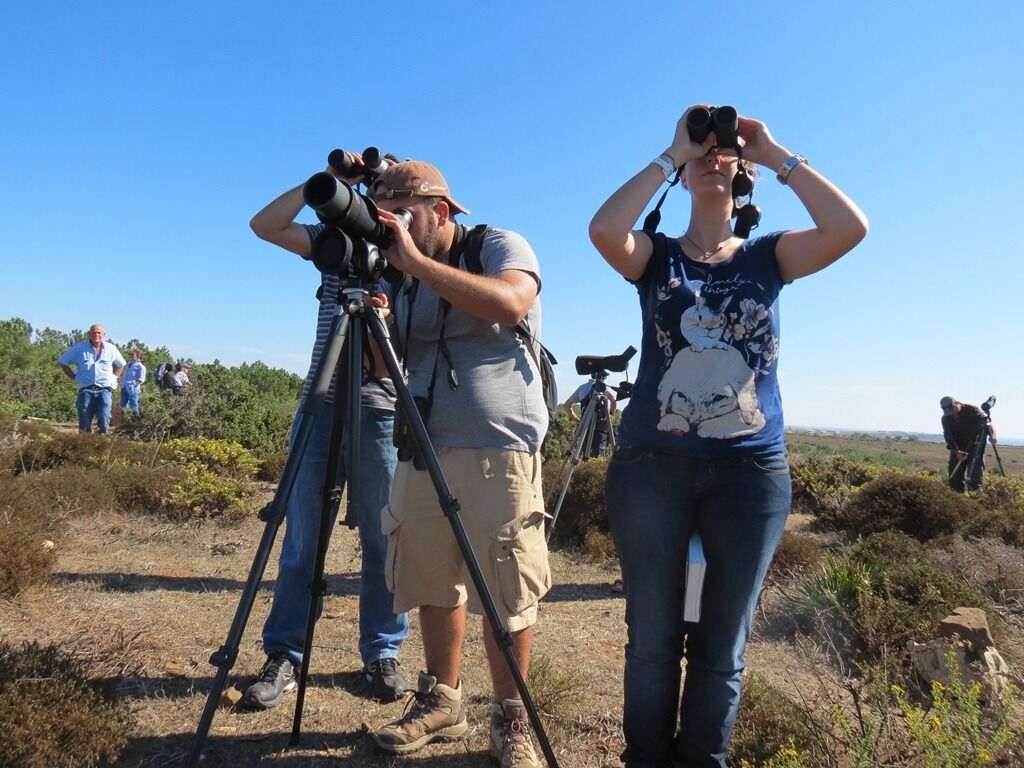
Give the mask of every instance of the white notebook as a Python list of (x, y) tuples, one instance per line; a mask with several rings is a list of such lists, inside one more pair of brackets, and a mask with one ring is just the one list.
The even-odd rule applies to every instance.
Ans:
[(701, 539), (698, 533), (694, 532), (691, 536), (689, 544), (686, 571), (683, 619), (687, 622), (699, 623), (701, 612), (701, 597), (706, 569), (706, 561)]

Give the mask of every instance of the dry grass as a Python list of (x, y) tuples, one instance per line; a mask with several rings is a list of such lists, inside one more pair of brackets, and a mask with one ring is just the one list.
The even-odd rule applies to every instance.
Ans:
[[(50, 581), (0, 605), (0, 636), (13, 643), (33, 640), (60, 645), (130, 704), (135, 724), (117, 766), (137, 768), (179, 765), (190, 747), (215, 671), (206, 660), (224, 641), (264, 525), (251, 517), (234, 527), (177, 523), (161, 518), (103, 512), (69, 518)], [(318, 624), (300, 749), (287, 750), (295, 697), (267, 713), (218, 711), (207, 740), (205, 766), (271, 765), (292, 768), (395, 766), (487, 766), (487, 726), (490, 692), (479, 621), (470, 623), (462, 667), (472, 729), (466, 741), (432, 745), (400, 761), (374, 753), (365, 732), (400, 716), (402, 704), (381, 704), (364, 696), (356, 647), (359, 555), (357, 537), (345, 528), (336, 530), (328, 558), (329, 588), (323, 620)], [(622, 658), (625, 639), (623, 599), (607, 587), (618, 574), (616, 562), (578, 553), (552, 554), (555, 587), (543, 603), (535, 635), (537, 692), (544, 706), (544, 722), (562, 768), (616, 767), (621, 750)], [(790, 619), (780, 608), (782, 585), (773, 580), (757, 618), (747, 656), (749, 670), (794, 699), (820, 685), (822, 659), (811, 656), (793, 633)], [(244, 686), (263, 662), (258, 633), (270, 605), (277, 552), (274, 548), (229, 682)], [(423, 664), (416, 616), (401, 658), (410, 679)], [(802, 534), (793, 561), (802, 562), (813, 554), (806, 533), (807, 518), (793, 516), (790, 527)], [(967, 554), (958, 551), (949, 566), (966, 572)], [(988, 572), (975, 577), (991, 584)]]

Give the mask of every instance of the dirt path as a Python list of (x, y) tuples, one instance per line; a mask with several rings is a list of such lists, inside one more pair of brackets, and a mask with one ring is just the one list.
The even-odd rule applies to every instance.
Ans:
[[(118, 694), (131, 700), (136, 719), (135, 732), (118, 766), (176, 766), (190, 746), (215, 671), (206, 660), (225, 639), (264, 526), (254, 519), (236, 528), (180, 526), (156, 520), (105, 514), (71, 521), (50, 585), (0, 609), (0, 634), (12, 640), (57, 642), (92, 662), (98, 674), (116, 681)], [(398, 762), (372, 752), (364, 733), (400, 715), (402, 704), (383, 704), (364, 698), (357, 652), (358, 541), (354, 533), (338, 529), (328, 558), (329, 594), (317, 633), (304, 715), (302, 749), (285, 752), (292, 721), (294, 696), (277, 709), (258, 714), (219, 710), (212, 726), (203, 765), (270, 765), (291, 767), (413, 765), (488, 766), (486, 721), (490, 696), (479, 622), (471, 623), (464, 656), (464, 685), (470, 701), (471, 734), (463, 742), (433, 745)], [(620, 725), (624, 601), (607, 587), (618, 574), (614, 564), (590, 562), (552, 554), (555, 586), (543, 603), (535, 637), (536, 656), (547, 657), (556, 670), (579, 678), (580, 690), (561, 708), (562, 716), (544, 721), (560, 764), (566, 768), (616, 765), (622, 747)], [(245, 683), (263, 662), (258, 633), (269, 608), (277, 555), (276, 547), (261, 586), (231, 679)], [(756, 638), (748, 653), (752, 668), (792, 681), (796, 662), (785, 640)], [(423, 664), (416, 616), (402, 659), (410, 681)]]

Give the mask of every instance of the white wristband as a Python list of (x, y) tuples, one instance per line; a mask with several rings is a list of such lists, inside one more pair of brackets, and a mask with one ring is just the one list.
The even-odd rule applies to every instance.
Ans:
[(651, 163), (659, 167), (663, 172), (665, 180), (669, 180), (672, 175), (676, 170), (676, 166), (674, 161), (667, 153), (663, 153), (652, 160)]

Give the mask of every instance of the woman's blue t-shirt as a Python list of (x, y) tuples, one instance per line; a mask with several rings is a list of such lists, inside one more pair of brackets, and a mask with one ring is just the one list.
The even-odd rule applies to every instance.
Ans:
[(632, 397), (624, 411), (619, 432), (619, 444), (696, 456), (724, 456), (784, 451), (783, 416), (777, 377), (779, 350), (778, 296), (783, 285), (774, 253), (781, 231), (744, 242), (730, 259), (709, 265), (686, 257), (677, 240), (654, 234), (655, 249), (644, 273), (635, 283), (640, 298), (643, 328), (641, 359)]

